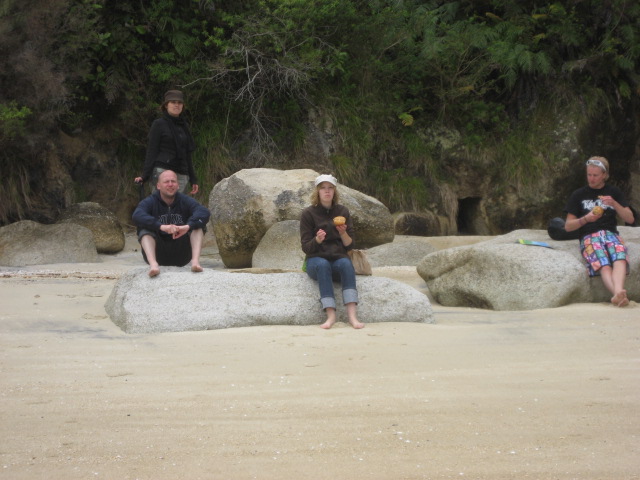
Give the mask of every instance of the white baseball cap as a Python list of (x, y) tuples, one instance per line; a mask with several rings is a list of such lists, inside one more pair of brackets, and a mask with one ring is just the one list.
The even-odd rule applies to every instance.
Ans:
[(333, 176), (329, 174), (322, 174), (324, 175), (319, 175), (315, 180), (315, 185), (316, 187), (323, 182), (328, 182), (335, 186), (337, 186), (337, 179)]

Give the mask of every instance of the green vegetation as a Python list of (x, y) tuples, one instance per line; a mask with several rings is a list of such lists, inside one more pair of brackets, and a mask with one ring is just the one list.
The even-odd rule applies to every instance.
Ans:
[(171, 87), (185, 90), (188, 110), (199, 148), (195, 159), (204, 199), (215, 182), (241, 168), (260, 166), (309, 166), (309, 160), (297, 157), (305, 140), (310, 111), (319, 112), (318, 122), (330, 121), (335, 151), (322, 168), (331, 168), (346, 183), (379, 198), (392, 209), (427, 209), (434, 201), (428, 193), (437, 182), (447, 182), (446, 158), (430, 132), (442, 128), (458, 132), (467, 154), (495, 161), (496, 181), (526, 180), (539, 175), (553, 158), (546, 157), (541, 113), (574, 112), (576, 120), (587, 122), (606, 112), (639, 107), (640, 5), (636, 0), (529, 1), (493, 0), (476, 1), (360, 0), (151, 0), (144, 2), (110, 2), (106, 0), (0, 0), (0, 167), (8, 187), (0, 195), (0, 224), (33, 217), (34, 202), (44, 204), (56, 199), (32, 195), (47, 174), (39, 155), (58, 130), (70, 133), (108, 127), (119, 146), (117, 172), (133, 172), (141, 164), (149, 124), (156, 114), (161, 93)]
[(8, 142), (17, 137), (25, 135), (25, 125), (28, 118), (32, 112), (28, 107), (23, 106), (19, 108), (15, 102), (12, 102), (8, 105), (0, 104), (0, 130), (2, 143)]

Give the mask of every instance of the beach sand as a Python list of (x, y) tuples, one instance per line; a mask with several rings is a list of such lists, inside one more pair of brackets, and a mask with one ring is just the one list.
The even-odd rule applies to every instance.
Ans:
[[(131, 268), (146, 268), (131, 245), (121, 255), (102, 256), (99, 264), (52, 265), (4, 270), (0, 275), (1, 423), (0, 478), (5, 479), (454, 479), (640, 479), (640, 309), (635, 302), (622, 310), (606, 304), (581, 304), (547, 310), (503, 312), (433, 305), (437, 324), (394, 323), (370, 324), (358, 331), (341, 322), (328, 331), (315, 327), (271, 326), (195, 332), (131, 335), (123, 333), (108, 317), (103, 307), (119, 274)], [(426, 286), (412, 267), (386, 268), (373, 272), (406, 282), (427, 294)], [(205, 268), (222, 268), (218, 257), (204, 255)]]

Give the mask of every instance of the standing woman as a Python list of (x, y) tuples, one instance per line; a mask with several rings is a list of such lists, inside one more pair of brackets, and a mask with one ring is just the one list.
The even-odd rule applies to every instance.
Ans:
[(163, 102), (161, 106), (162, 116), (154, 121), (151, 126), (142, 176), (134, 178), (136, 183), (142, 183), (150, 180), (152, 185), (156, 185), (160, 174), (165, 170), (172, 170), (178, 175), (179, 191), (186, 194), (188, 181), (192, 184), (191, 195), (195, 195), (198, 191), (198, 181), (193, 167), (191, 155), (196, 148), (187, 123), (182, 116), (184, 109), (184, 96), (182, 92), (177, 90), (170, 90), (165, 93)]
[(600, 275), (605, 286), (612, 294), (611, 302), (620, 308), (629, 304), (624, 284), (628, 272), (627, 249), (617, 230), (617, 215), (627, 224), (634, 223), (634, 216), (620, 189), (605, 183), (609, 176), (609, 164), (606, 158), (597, 156), (589, 158), (586, 163), (587, 185), (573, 192), (564, 208), (567, 213), (565, 225), (567, 231), (579, 230), (581, 252), (587, 263), (590, 277)]
[(331, 328), (336, 321), (336, 305), (333, 287), (333, 280), (340, 281), (342, 286), (342, 295), (349, 323), (356, 329), (364, 328), (364, 324), (357, 319), (358, 291), (357, 293), (355, 271), (347, 252), (353, 248), (353, 228), (349, 210), (344, 206), (339, 204), (339, 197), (336, 178), (331, 175), (320, 175), (315, 180), (315, 188), (311, 198), (311, 205), (302, 211), (300, 223), (301, 245), (306, 257), (306, 270), (309, 277), (318, 282), (322, 307), (326, 313), (326, 321), (320, 326), (325, 329)]

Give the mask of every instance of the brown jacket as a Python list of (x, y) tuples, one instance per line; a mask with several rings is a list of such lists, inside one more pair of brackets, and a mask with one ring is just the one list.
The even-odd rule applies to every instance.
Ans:
[[(321, 205), (308, 207), (304, 209), (301, 215), (300, 225), (301, 247), (307, 258), (316, 257), (321, 257), (331, 261), (335, 261), (339, 258), (347, 257), (347, 251), (354, 247), (355, 240), (352, 221), (349, 211), (345, 206), (339, 204), (332, 207), (328, 210)], [(347, 233), (353, 240), (351, 244), (347, 247), (344, 246), (337, 230), (333, 223), (333, 218), (337, 216), (342, 216), (346, 218), (347, 229)], [(316, 234), (319, 229), (323, 229), (327, 234), (325, 240), (319, 245), (315, 239)]]

